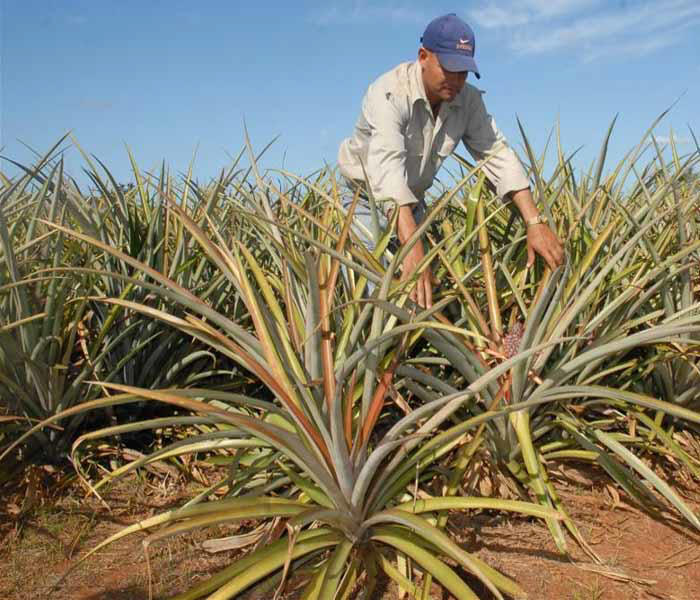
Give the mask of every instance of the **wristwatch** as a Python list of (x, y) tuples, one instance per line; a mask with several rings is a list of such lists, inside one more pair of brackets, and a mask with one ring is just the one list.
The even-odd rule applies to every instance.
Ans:
[(547, 219), (545, 215), (541, 214), (538, 215), (525, 220), (526, 225), (529, 226), (539, 224), (545, 224), (547, 223)]

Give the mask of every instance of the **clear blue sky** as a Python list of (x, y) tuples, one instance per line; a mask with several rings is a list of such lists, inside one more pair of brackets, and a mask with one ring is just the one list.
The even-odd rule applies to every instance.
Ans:
[[(680, 97), (678, 104), (656, 132), (666, 140), (672, 127), (682, 152), (693, 148), (688, 125), (700, 136), (700, 2), (696, 0), (544, 0), (449, 2), (330, 0), (287, 2), (144, 0), (1, 0), (1, 84), (0, 127), (2, 154), (28, 163), (32, 155), (19, 141), (43, 151), (70, 129), (83, 147), (106, 163), (120, 181), (131, 179), (125, 143), (129, 145), (142, 169), (154, 168), (164, 159), (174, 172), (185, 170), (197, 146), (196, 175), (206, 181), (229, 163), (244, 143), (243, 122), (247, 123), (254, 147), (260, 149), (274, 137), (280, 136), (263, 164), (307, 174), (335, 159), (337, 146), (352, 130), (366, 86), (377, 76), (402, 61), (414, 60), (424, 26), (435, 16), (455, 11), (474, 27), (477, 57), (488, 109), (516, 148), (521, 148), (515, 115), (519, 115), (537, 151), (543, 148), (547, 134), (559, 117), (564, 147), (570, 151), (583, 145), (577, 164), (586, 167), (598, 152), (605, 130), (616, 113), (621, 113), (610, 150), (612, 159), (618, 159), (637, 142), (653, 119)], [(67, 153), (68, 167), (76, 175), (82, 163), (76, 153)]]

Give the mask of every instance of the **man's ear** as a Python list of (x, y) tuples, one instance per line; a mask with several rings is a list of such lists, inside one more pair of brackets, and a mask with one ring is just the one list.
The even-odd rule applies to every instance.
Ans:
[(428, 56), (428, 52), (424, 47), (420, 47), (418, 53), (418, 58), (421, 62), (422, 61), (426, 60)]

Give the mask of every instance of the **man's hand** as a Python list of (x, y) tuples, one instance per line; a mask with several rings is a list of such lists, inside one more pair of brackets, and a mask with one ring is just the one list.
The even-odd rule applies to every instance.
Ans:
[[(411, 299), (419, 305), (425, 308), (432, 308), (432, 288), (433, 278), (430, 266), (426, 266), (417, 279), (416, 285), (411, 294)], [(424, 258), (424, 251), (422, 241), (419, 240), (411, 249), (404, 259), (402, 265), (402, 269), (401, 280), (408, 279), (415, 275), (419, 265)]]
[(545, 224), (527, 225), (527, 246), (528, 256), (527, 267), (531, 268), (535, 261), (535, 252), (543, 257), (547, 263), (550, 269), (554, 270), (564, 262), (564, 252), (562, 244), (556, 234)]
[[(564, 250), (561, 242), (554, 231), (546, 224), (527, 225), (527, 244), (528, 258), (527, 267), (530, 268), (534, 263), (536, 253), (542, 256), (552, 271), (564, 263)], [(526, 188), (509, 194), (510, 198), (518, 208), (524, 220), (539, 216), (538, 210), (533, 200), (530, 190)]]
[[(430, 266), (426, 266), (417, 279), (416, 286), (411, 294), (411, 299), (419, 305), (426, 308), (432, 307), (432, 290), (433, 278)], [(399, 209), (397, 228), (398, 237), (402, 246), (411, 237), (417, 228), (411, 205), (401, 205)], [(407, 254), (403, 261), (401, 279), (405, 280), (414, 276), (425, 256), (422, 240), (418, 240)]]

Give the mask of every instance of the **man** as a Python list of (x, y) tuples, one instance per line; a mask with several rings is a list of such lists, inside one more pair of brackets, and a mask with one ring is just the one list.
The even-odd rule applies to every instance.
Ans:
[[(516, 155), (487, 113), (479, 90), (465, 82), (470, 71), (480, 77), (474, 58), (475, 41), (472, 29), (453, 13), (432, 20), (423, 34), (417, 62), (402, 64), (377, 79), (369, 88), (363, 100), (361, 113), (352, 136), (341, 143), (338, 158), (340, 171), (347, 179), (363, 185), (366, 177), (374, 197), (379, 202), (393, 200), (398, 208), (397, 234), (400, 244), (405, 243), (415, 231), (425, 211), (424, 194), (430, 187), (444, 159), (452, 153), (460, 139), (476, 160), (488, 159), (483, 168), (500, 196), (508, 199), (516, 205), (527, 226), (528, 268), (534, 263), (535, 252), (541, 255), (552, 269), (562, 264), (564, 255), (561, 243), (537, 209), (530, 192), (528, 179)], [(432, 272), (427, 267), (419, 277), (412, 297), (420, 306), (430, 307), (432, 303)], [(402, 278), (413, 276), (424, 257), (423, 243), (415, 243), (405, 258), (402, 267)]]

